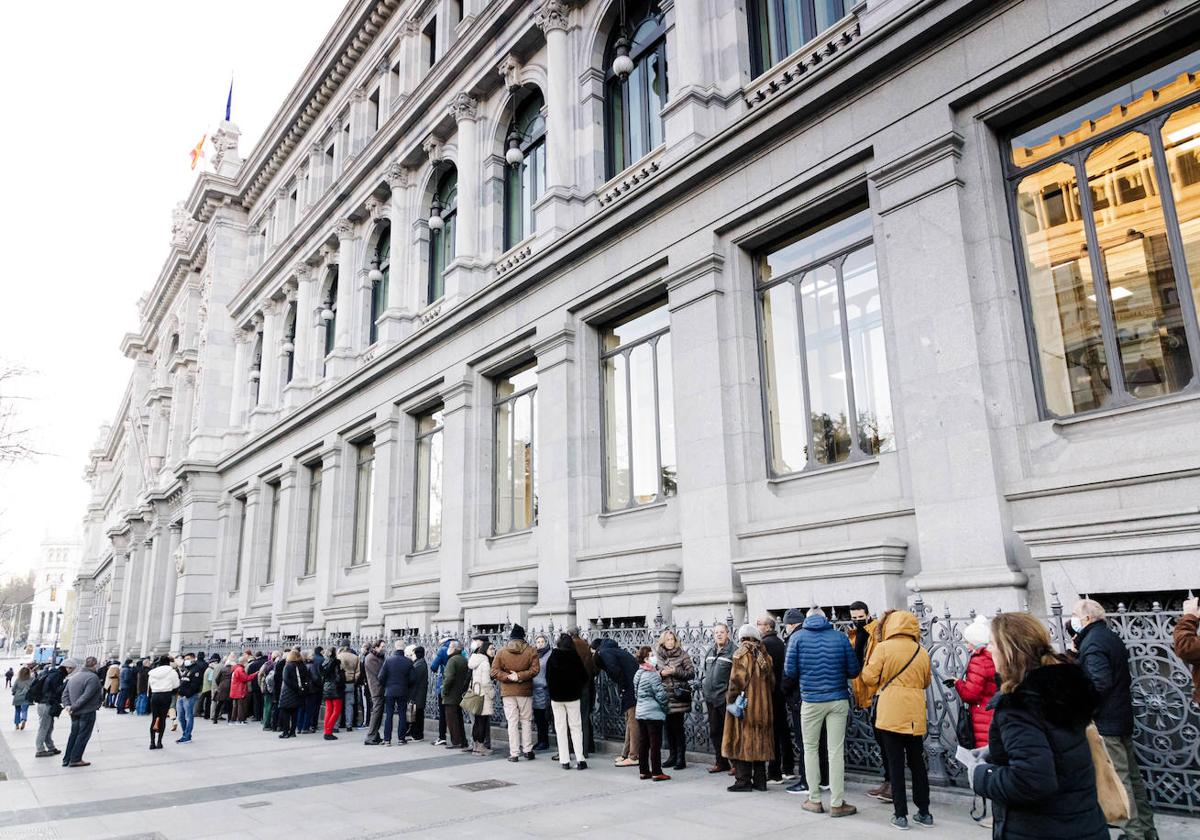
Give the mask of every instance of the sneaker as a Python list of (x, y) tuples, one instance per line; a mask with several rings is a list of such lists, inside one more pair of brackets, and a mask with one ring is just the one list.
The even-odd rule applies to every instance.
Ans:
[(775, 785), (781, 785), (785, 783), (785, 778), (781, 776), (779, 777), (768, 778), (767, 783)]
[(799, 775), (795, 773), (783, 772), (782, 777), (783, 781), (795, 781), (799, 779)]
[(528, 760), (533, 760), (537, 757), (533, 751), (529, 751), (531, 752), (524, 753), (524, 757)]
[(432, 742), (432, 746), (440, 746), (445, 745), (446, 742), (445, 739), (439, 738)]
[(809, 794), (809, 789), (806, 781), (800, 780), (785, 788), (785, 792), (792, 794)]
[(377, 738), (366, 740), (364, 741), (364, 745), (379, 745), (383, 743), (381, 739), (377, 737)]
[(821, 790), (826, 792), (830, 791), (830, 786), (827, 784), (821, 784), (820, 787)]
[(324, 734), (324, 740), (328, 741), (337, 740), (337, 736), (332, 734)]
[(584, 770), (588, 769), (587, 761), (581, 760), (577, 762), (576, 770)]
[(909, 826), (907, 818), (902, 816), (893, 816), (890, 823), (893, 827), (899, 830), (909, 830)]
[(510, 762), (515, 763), (519, 762), (519, 756), (515, 755), (511, 755), (507, 760)]
[(830, 817), (840, 817), (849, 816), (857, 813), (857, 807), (844, 802), (842, 805), (835, 806), (831, 806), (830, 811)]
[(934, 820), (931, 814), (925, 813), (919, 813), (913, 817), (913, 821), (918, 825), (926, 827), (932, 827), (934, 824)]
[(615, 762), (615, 766), (620, 767), (635, 767), (639, 766), (639, 762), (636, 759), (626, 758), (624, 759), (620, 759)]
[(825, 813), (825, 808), (821, 802), (814, 802), (810, 799), (806, 799), (802, 806), (804, 810), (812, 813), (821, 814)]
[(191, 743), (191, 738), (182, 737), (178, 739), (177, 738), (176, 743), (179, 744), (184, 744)]
[(571, 765), (568, 763), (563, 763), (559, 766), (561, 766), (563, 770), (571, 770)]

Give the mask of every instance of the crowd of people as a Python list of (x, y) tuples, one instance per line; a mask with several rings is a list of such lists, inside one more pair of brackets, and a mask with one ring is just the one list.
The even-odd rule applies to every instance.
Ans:
[[(93, 659), (21, 668), (4, 676), (14, 698), (16, 729), (24, 729), (30, 705), (38, 705), (37, 757), (61, 755), (64, 767), (88, 767), (83, 756), (100, 707), (149, 716), (150, 750), (162, 749), (165, 730), (179, 731), (178, 745), (193, 741), (196, 718), (227, 726), (256, 724), (284, 739), (321, 732), (326, 740), (363, 728), (368, 747), (424, 741), (426, 716), (437, 714), (436, 745), (482, 757), (492, 755), (490, 718), (500, 703), (508, 725), (508, 762), (532, 760), (549, 748), (552, 721), (557, 760), (564, 769), (584, 770), (595, 747), (591, 722), (600, 672), (617, 689), (626, 729), (616, 767), (638, 767), (641, 780), (664, 782), (687, 767), (686, 720), (700, 691), (715, 757), (706, 772), (733, 776), (730, 793), (765, 791), (769, 783), (786, 784), (807, 812), (845, 818), (858, 812), (845, 798), (845, 739), (853, 705), (868, 711), (883, 766), (883, 778), (867, 795), (892, 806), (892, 826), (932, 825), (929, 776), (925, 762), (926, 698), (934, 672), (916, 614), (894, 609), (874, 618), (864, 602), (850, 607), (852, 627), (844, 633), (818, 607), (784, 614), (785, 642), (770, 615), (740, 627), (734, 636), (720, 623), (700, 663), (694, 663), (672, 629), (631, 653), (607, 637), (587, 641), (579, 630), (529, 642), (518, 624), (499, 648), (486, 636), (444, 639), (428, 662), (422, 646), (376, 641), (360, 653), (349, 646), (211, 655), (200, 652), (99, 664)], [(1024, 612), (977, 618), (962, 632), (969, 654), (962, 676), (943, 681), (963, 701), (958, 738), (970, 788), (993, 808), (973, 815), (998, 837), (1102, 840), (1112, 811), (1130, 840), (1154, 840), (1158, 835), (1132, 742), (1134, 725), (1129, 654), (1097, 602), (1084, 599), (1074, 607), (1069, 630), (1073, 652), (1057, 654), (1045, 625)], [(1200, 680), (1200, 604), (1190, 598), (1174, 633), (1175, 651)], [(54, 720), (67, 710), (72, 725), (65, 753), (53, 743)], [(1120, 801), (1110, 809), (1104, 773), (1113, 774)], [(437, 708), (427, 708), (430, 679)], [(471, 717), (469, 744), (464, 713)]]

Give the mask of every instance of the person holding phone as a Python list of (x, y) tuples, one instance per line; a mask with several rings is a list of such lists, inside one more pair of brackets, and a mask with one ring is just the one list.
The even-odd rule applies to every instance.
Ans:
[(1177, 623), (1173, 633), (1174, 651), (1181, 660), (1191, 667), (1195, 703), (1200, 704), (1200, 637), (1197, 632), (1200, 625), (1200, 598), (1192, 597), (1183, 602), (1183, 613)]

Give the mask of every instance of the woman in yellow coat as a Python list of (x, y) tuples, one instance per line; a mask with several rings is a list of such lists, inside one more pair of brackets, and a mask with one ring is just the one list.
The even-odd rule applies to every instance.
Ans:
[(901, 610), (886, 613), (878, 623), (879, 642), (861, 673), (862, 682), (878, 695), (874, 725), (885, 748), (884, 752), (889, 765), (894, 813), (892, 824), (898, 828), (908, 828), (908, 811), (904, 779), (904, 767), (906, 763), (912, 775), (913, 801), (919, 811), (913, 820), (922, 825), (933, 825), (933, 819), (929, 812), (929, 780), (924, 758), (923, 741), (927, 728), (926, 691), (931, 681), (931, 659), (920, 643), (921, 631), (917, 617), (911, 612)]

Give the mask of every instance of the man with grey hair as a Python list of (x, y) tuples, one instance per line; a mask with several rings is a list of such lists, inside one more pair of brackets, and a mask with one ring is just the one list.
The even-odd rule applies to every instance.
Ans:
[(715, 763), (707, 769), (709, 773), (732, 772), (732, 767), (721, 751), (726, 713), (726, 695), (736, 646), (729, 637), (728, 626), (722, 622), (713, 626), (713, 644), (705, 654), (704, 669), (701, 688), (708, 714), (710, 740), (714, 747)]
[(1109, 627), (1103, 606), (1092, 599), (1083, 599), (1076, 604), (1072, 612), (1071, 624), (1076, 633), (1076, 646), (1079, 653), (1079, 664), (1088, 676), (1099, 696), (1099, 704), (1095, 713), (1094, 721), (1116, 770), (1126, 788), (1130, 803), (1130, 816), (1124, 827), (1125, 836), (1132, 840), (1146, 840), (1157, 837), (1151, 808), (1132, 742), (1134, 723), (1131, 689), (1131, 675), (1128, 650), (1119, 636)]
[(95, 657), (87, 657), (82, 669), (76, 659), (68, 659), (63, 664), (68, 673), (61, 699), (62, 707), (71, 716), (71, 729), (63, 760), (63, 767), (88, 767), (90, 762), (83, 761), (83, 755), (95, 725), (97, 711), (103, 699), (100, 681), (94, 670), (97, 663)]

